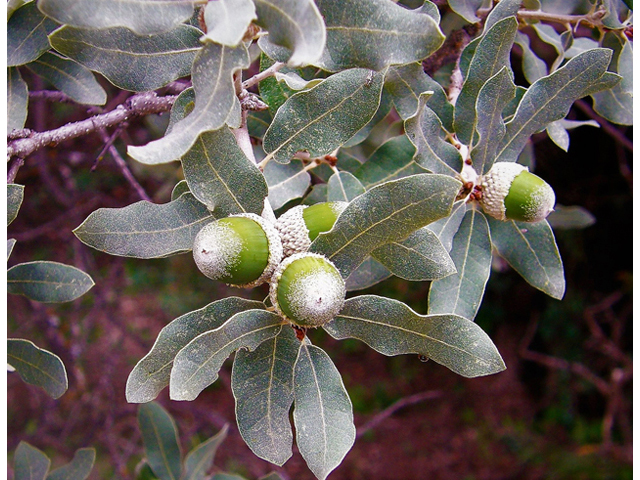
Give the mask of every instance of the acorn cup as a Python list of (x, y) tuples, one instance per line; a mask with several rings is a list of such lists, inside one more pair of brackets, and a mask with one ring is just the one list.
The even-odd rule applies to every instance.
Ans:
[(258, 215), (246, 213), (231, 216), (214, 221), (204, 226), (196, 236), (193, 248), (193, 255), (196, 265), (203, 274), (209, 278), (222, 281), (232, 286), (249, 288), (268, 282), (282, 258), (283, 252), (279, 234), (272, 224)]
[(278, 314), (294, 325), (306, 328), (313, 328), (321, 326), (332, 320), (342, 308), (346, 294), (345, 282), (334, 264), (322, 255), (308, 252), (295, 254), (285, 259), (277, 268), (270, 282), (270, 299)]
[(304, 252), (308, 250), (313, 240), (321, 233), (331, 230), (337, 218), (349, 203), (337, 201), (335, 202), (324, 202), (315, 204), (310, 206), (300, 205), (292, 208), (279, 217), (275, 225), (276, 228), (280, 234), (282, 240), (284, 256), (287, 257), (296, 253)]
[(499, 220), (513, 220), (527, 222), (537, 222), (546, 218), (553, 210), (555, 203), (555, 194), (551, 186), (538, 176), (529, 172), (527, 167), (516, 163), (506, 162), (499, 162), (494, 164), (490, 171), (481, 178), (482, 195), (479, 201), (485, 213)]

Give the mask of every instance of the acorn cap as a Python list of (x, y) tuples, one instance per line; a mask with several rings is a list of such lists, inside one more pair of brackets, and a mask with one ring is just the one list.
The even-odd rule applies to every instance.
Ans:
[(553, 209), (555, 202), (555, 193), (549, 184), (539, 177), (529, 172), (527, 167), (516, 163), (506, 162), (497, 162), (492, 168), (482, 179), (482, 196), (480, 203), (485, 213), (499, 220), (514, 220), (526, 222), (535, 222), (545, 219)]
[(312, 242), (321, 233), (331, 230), (337, 218), (349, 203), (346, 202), (322, 202), (310, 206), (302, 205), (294, 207), (290, 209), (278, 218), (275, 226), (280, 234), (282, 240), (285, 257), (298, 253), (304, 252), (308, 250)]
[(201, 229), (194, 240), (193, 253), (195, 263), (203, 274), (209, 278), (222, 281), (232, 286), (251, 287), (267, 282), (282, 258), (282, 245), (278, 233), (273, 226), (258, 215), (246, 213), (223, 218), (210, 223)]
[(346, 294), (346, 289), (344, 280), (333, 263), (323, 256), (315, 253), (306, 252), (295, 254), (285, 259), (277, 268), (271, 280), (270, 287), (270, 300), (279, 314), (293, 324), (307, 328), (314, 328), (325, 324), (333, 319), (342, 308)]

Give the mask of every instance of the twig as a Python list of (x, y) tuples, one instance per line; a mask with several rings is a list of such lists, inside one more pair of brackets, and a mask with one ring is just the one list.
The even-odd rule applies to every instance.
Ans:
[(357, 429), (356, 438), (359, 438), (372, 429), (401, 409), (428, 400), (432, 400), (441, 397), (443, 393), (442, 391), (434, 390), (425, 391), (402, 398), (376, 415), (359, 428)]
[(64, 93), (59, 91), (41, 90), (34, 91), (30, 91), (29, 94), (30, 99), (40, 99), (52, 102), (59, 103), (70, 103), (77, 104), (77, 102), (70, 97)]
[(277, 71), (281, 69), (285, 64), (281, 62), (276, 62), (271, 66), (263, 71), (242, 82), (242, 88), (245, 90), (258, 83), (264, 79), (274, 75)]
[(19, 169), (24, 163), (24, 159), (19, 157), (15, 157), (11, 163), (8, 169), (7, 176), (7, 183), (14, 183), (17, 174)]
[(165, 112), (170, 110), (177, 96), (172, 95), (159, 97), (153, 92), (144, 92), (131, 97), (123, 104), (119, 105), (112, 111), (94, 116), (80, 121), (68, 124), (53, 130), (32, 133), (28, 138), (20, 138), (8, 142), (7, 151), (8, 158), (15, 157), (25, 158), (29, 155), (45, 146), (55, 144), (91, 133), (103, 128), (111, 127), (119, 124), (136, 116)]
[(575, 103), (576, 107), (583, 111), (586, 115), (595, 120), (601, 126), (604, 131), (625, 148), (631, 152), (633, 152), (633, 142), (626, 137), (622, 132), (598, 114), (590, 107), (586, 101), (582, 100), (577, 100)]
[(122, 127), (127, 124), (124, 123), (118, 126), (112, 135), (108, 136), (105, 129), (100, 129), (100, 134), (105, 144), (100, 152), (96, 158), (93, 165), (90, 170), (95, 171), (97, 167), (102, 160), (113, 143), (118, 138), (122, 131)]
[(604, 397), (610, 395), (610, 386), (605, 380), (595, 374), (584, 365), (576, 362), (570, 362), (564, 359), (555, 357), (530, 350), (528, 348), (537, 330), (538, 319), (536, 314), (531, 321), (520, 345), (520, 354), (523, 359), (533, 361), (554, 370), (562, 370), (571, 372), (583, 378), (595, 386)]
[(34, 240), (43, 235), (54, 231), (56, 236), (66, 235), (70, 232), (66, 229), (60, 229), (60, 226), (67, 223), (70, 218), (82, 217), (83, 220), (89, 212), (93, 211), (100, 202), (102, 198), (94, 195), (88, 199), (68, 209), (61, 215), (48, 222), (37, 227), (20, 233), (12, 233), (10, 236), (20, 242), (25, 242)]
[(113, 145), (116, 135), (112, 135), (113, 141), (109, 137), (105, 129), (100, 129), (100, 134), (103, 140), (108, 143), (110, 139), (112, 141), (108, 144), (108, 150), (117, 165), (125, 178), (132, 186), (134, 188), (141, 199), (151, 202), (152, 200), (134, 176), (127, 164), (120, 154), (115, 146)]

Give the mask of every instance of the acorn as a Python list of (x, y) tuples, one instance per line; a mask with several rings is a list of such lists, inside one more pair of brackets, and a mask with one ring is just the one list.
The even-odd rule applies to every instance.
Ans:
[(499, 162), (494, 164), (490, 171), (481, 178), (482, 195), (479, 201), (485, 213), (499, 220), (513, 220), (527, 222), (537, 222), (546, 218), (553, 209), (555, 202), (555, 194), (551, 186), (538, 176), (530, 172), (527, 167), (516, 163), (506, 162)]
[(297, 206), (290, 209), (278, 218), (275, 226), (280, 234), (282, 240), (284, 255), (286, 257), (298, 253), (307, 251), (313, 240), (321, 233), (331, 230), (337, 218), (347, 206), (347, 202), (335, 201), (337, 202), (324, 202), (315, 204), (310, 206), (302, 205)]
[(255, 214), (246, 213), (231, 216), (214, 221), (204, 226), (196, 236), (193, 248), (193, 254), (196, 265), (203, 274), (209, 278), (222, 281), (232, 286), (245, 287), (251, 287), (259, 285), (268, 281), (283, 257), (282, 246), (278, 232), (270, 222)]
[(345, 282), (340, 273), (333, 263), (322, 255), (308, 252), (295, 254), (285, 259), (277, 268), (271, 280), (270, 287), (270, 299), (277, 313), (296, 326), (307, 328), (313, 328), (321, 326), (332, 320), (342, 308), (346, 294)]

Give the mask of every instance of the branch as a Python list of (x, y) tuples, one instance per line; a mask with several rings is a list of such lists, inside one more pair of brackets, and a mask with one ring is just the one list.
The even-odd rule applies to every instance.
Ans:
[(521, 358), (541, 364), (552, 370), (560, 370), (570, 372), (575, 374), (594, 385), (601, 394), (607, 398), (610, 394), (610, 385), (603, 379), (597, 375), (584, 365), (578, 362), (574, 362), (530, 350), (529, 347), (537, 330), (538, 322), (537, 315), (532, 317), (526, 332), (521, 342), (519, 351)]
[(575, 105), (588, 116), (596, 121), (607, 134), (611, 136), (614, 140), (626, 149), (633, 153), (633, 142), (626, 137), (623, 132), (622, 132), (613, 125), (596, 113), (586, 101), (582, 100), (576, 100)]
[(172, 95), (162, 97), (158, 97), (155, 92), (144, 92), (131, 97), (123, 104), (118, 106), (112, 111), (94, 116), (87, 119), (65, 125), (53, 130), (41, 132), (30, 132), (28, 137), (15, 139), (8, 142), (7, 151), (7, 158), (18, 157), (23, 158), (48, 145), (53, 145), (97, 131), (102, 128), (112, 127), (137, 116), (166, 112), (170, 110), (177, 97)]
[(583, 15), (566, 15), (546, 12), (539, 10), (535, 11), (527, 10), (522, 10), (518, 11), (517, 15), (519, 19), (529, 19), (564, 24), (562, 25), (567, 25), (585, 23), (592, 27), (605, 27), (602, 23), (602, 19), (607, 13), (606, 9), (602, 8)]
[[(535, 20), (561, 24), (567, 26), (574, 24), (577, 26), (581, 23), (585, 23), (591, 27), (600, 28), (605, 27), (602, 20), (608, 12), (605, 8), (599, 8), (586, 14), (578, 14), (574, 15), (553, 13), (540, 10), (519, 10), (517, 14), (518, 20)], [(485, 18), (491, 12), (492, 8), (481, 8), (476, 13), (478, 17)]]
[(457, 62), (463, 50), (475, 35), (479, 32), (480, 28), (478, 24), (467, 25), (459, 30), (455, 30), (448, 35), (445, 41), (437, 51), (422, 62), (423, 69), (425, 73), (431, 76), (443, 66), (448, 63)]
[(359, 428), (357, 429), (356, 438), (360, 438), (368, 431), (372, 429), (401, 409), (424, 401), (438, 398), (442, 396), (442, 391), (434, 390), (422, 392), (402, 398), (376, 415), (371, 419)]

